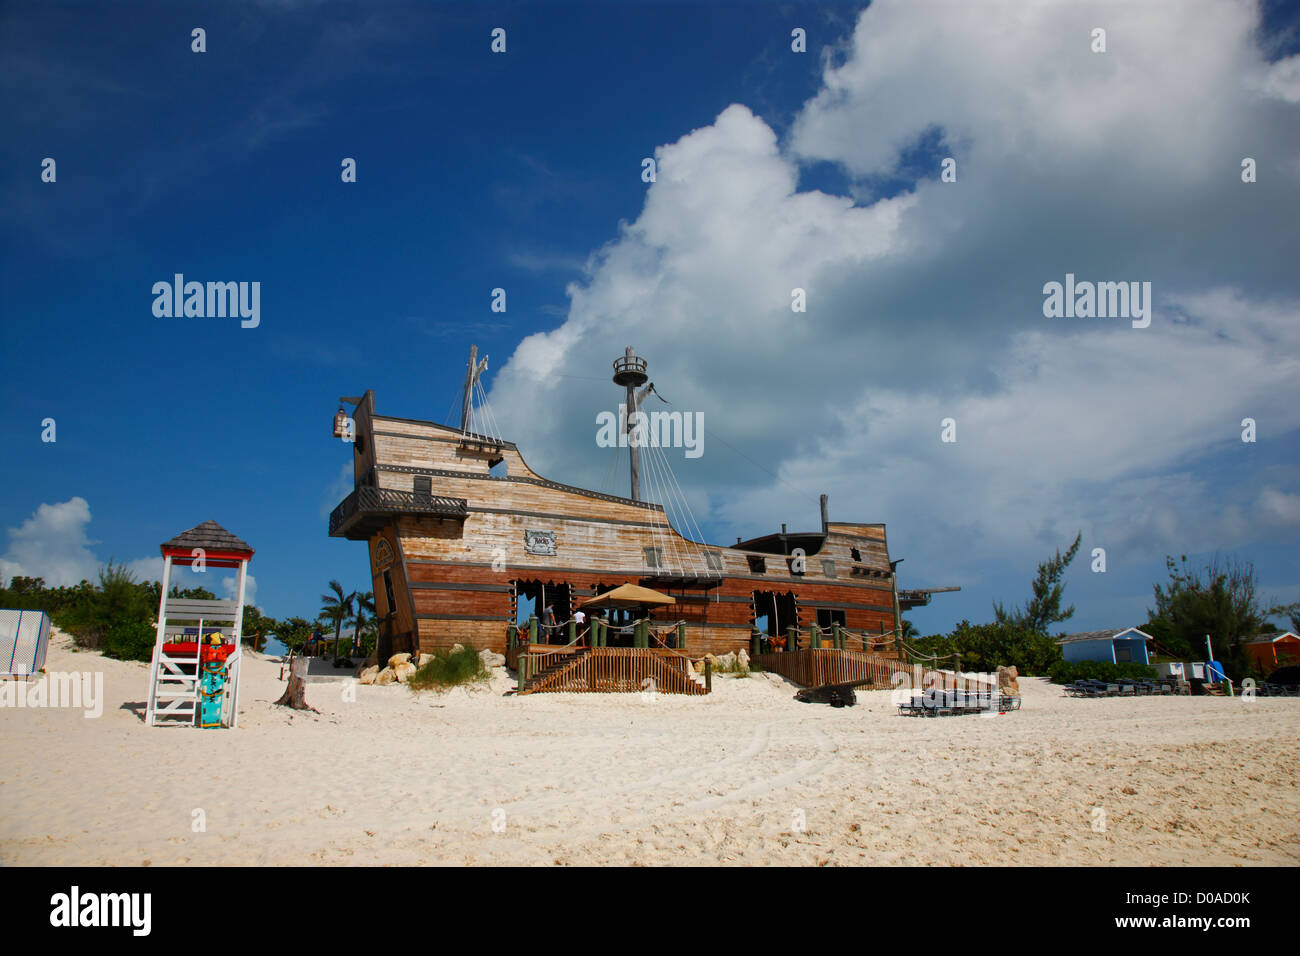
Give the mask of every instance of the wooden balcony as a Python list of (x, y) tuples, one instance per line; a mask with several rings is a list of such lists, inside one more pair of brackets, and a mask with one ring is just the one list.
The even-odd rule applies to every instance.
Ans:
[(463, 520), (467, 514), (466, 499), (444, 497), (420, 492), (410, 492), (362, 486), (349, 495), (331, 514), (329, 520), (329, 536), (343, 537), (353, 540), (366, 540), (392, 518), (399, 515), (426, 515)]

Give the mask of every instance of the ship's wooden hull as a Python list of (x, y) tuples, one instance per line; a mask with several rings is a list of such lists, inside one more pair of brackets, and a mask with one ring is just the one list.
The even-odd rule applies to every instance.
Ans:
[[(553, 483), (530, 471), (514, 444), (467, 441), (458, 430), (436, 424), (376, 416), (369, 391), (355, 413), (354, 465), (357, 489), (331, 517), (331, 534), (368, 542), (377, 613), (383, 623), (380, 650), (426, 652), (460, 643), (503, 652), (522, 600), (543, 593), (562, 622), (584, 599), (629, 581), (672, 595), (678, 602), (650, 614), (657, 627), (684, 620), (688, 652), (719, 654), (747, 647), (757, 618), (769, 633), (834, 621), (857, 633), (888, 634), (896, 627), (897, 602), (884, 525), (827, 523), (819, 534), (758, 539), (747, 547), (707, 546), (684, 539), (672, 528), (660, 506)], [(808, 546), (793, 554), (791, 543)]]

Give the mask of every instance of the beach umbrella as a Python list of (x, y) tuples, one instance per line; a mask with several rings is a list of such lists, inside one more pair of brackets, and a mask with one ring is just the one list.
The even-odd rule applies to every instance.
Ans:
[(581, 603), (584, 609), (591, 608), (626, 609), (643, 607), (666, 606), (676, 604), (676, 599), (671, 596), (630, 583), (626, 583), (610, 591)]

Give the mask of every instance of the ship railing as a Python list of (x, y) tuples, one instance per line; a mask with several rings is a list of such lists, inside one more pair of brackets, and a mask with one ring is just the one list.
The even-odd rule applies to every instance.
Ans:
[(329, 534), (334, 534), (354, 515), (365, 512), (431, 514), (453, 517), (464, 517), (468, 514), (466, 500), (435, 495), (427, 493), (370, 487), (359, 487), (347, 496), (331, 513), (329, 521)]
[(837, 623), (827, 628), (816, 625), (801, 626), (789, 625), (779, 634), (767, 635), (755, 629), (751, 631), (751, 654), (794, 651), (806, 649), (820, 649), (859, 650), (876, 654), (897, 650), (899, 645), (891, 631), (874, 634), (864, 631), (855, 631)]

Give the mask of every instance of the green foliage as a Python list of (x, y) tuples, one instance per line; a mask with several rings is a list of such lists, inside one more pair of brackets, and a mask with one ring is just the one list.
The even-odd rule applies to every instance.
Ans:
[(1261, 628), (1261, 633), (1288, 630), (1294, 633), (1300, 633), (1300, 601), (1285, 605), (1277, 605), (1268, 609), (1268, 616), (1278, 615), (1286, 617), (1289, 622), (1289, 627), (1283, 628), (1268, 622)]
[(1075, 607), (1061, 608), (1064, 586), (1061, 582), (1064, 573), (1078, 552), (1081, 542), (1081, 531), (1063, 556), (1058, 548), (1053, 558), (1039, 564), (1037, 575), (1031, 586), (1034, 597), (1023, 608), (1007, 611), (999, 601), (994, 603), (995, 619), (998, 624), (1008, 625), (1045, 634), (1051, 625), (1068, 619), (1074, 614)]
[[(909, 640), (908, 644), (916, 653), (921, 664), (929, 663), (934, 658), (947, 658), (952, 654), (955, 648), (951, 635), (941, 634), (934, 634)], [(943, 667), (943, 660), (938, 663)], [(963, 622), (968, 626), (968, 622)]]
[(1205, 637), (1210, 634), (1217, 659), (1222, 661), (1229, 677), (1237, 681), (1249, 673), (1251, 665), (1243, 641), (1259, 632), (1266, 624), (1267, 614), (1279, 609), (1263, 610), (1257, 595), (1253, 565), (1232, 560), (1223, 563), (1216, 555), (1202, 571), (1189, 570), (1185, 554), (1177, 564), (1170, 555), (1165, 559), (1170, 581), (1153, 586), (1155, 609), (1148, 609), (1149, 619), (1142, 629), (1153, 636), (1161, 651), (1180, 659), (1200, 660), (1206, 657)]
[(355, 630), (355, 639), (360, 643), (363, 656), (369, 656), (375, 649), (378, 633), (378, 623), (373, 591), (354, 592), (356, 604), (355, 616), (350, 620)]
[(111, 560), (98, 574), (98, 587), (77, 588), (76, 596), (52, 615), (55, 624), (71, 632), (79, 646), (101, 650), (108, 656), (120, 659), (148, 661), (151, 657), (154, 638), (153, 624), (160, 585), (138, 584), (124, 565), (117, 565)]
[(413, 690), (424, 690), (429, 689), (441, 692), (456, 686), (485, 681), (490, 675), (472, 644), (455, 651), (435, 651), (429, 660), (406, 681)]
[(1092, 661), (1066, 662), (1062, 660), (1052, 665), (1047, 672), (1052, 683), (1067, 684), (1079, 680), (1099, 680), (1111, 682), (1121, 679), (1153, 679), (1156, 675), (1155, 669), (1147, 665), (1129, 662), (1119, 663)]
[(1061, 650), (1054, 640), (1045, 634), (1006, 622), (972, 625), (964, 619), (949, 637), (950, 646), (960, 654), (960, 666), (965, 671), (994, 672), (999, 665), (1017, 667), (1020, 673), (1033, 676), (1045, 674), (1051, 666), (1061, 659)]
[(245, 605), (243, 609), (241, 636), (242, 643), (249, 645), (254, 650), (260, 652), (264, 651), (266, 643), (267, 635), (275, 632), (278, 626), (274, 618), (262, 614), (258, 608), (252, 605)]
[(315, 624), (303, 618), (294, 616), (277, 623), (274, 633), (275, 637), (295, 653), (299, 652), (310, 638)]
[(327, 584), (331, 592), (321, 596), (322, 607), (320, 613), (321, 618), (333, 624), (335, 631), (334, 643), (336, 661), (341, 656), (339, 645), (341, 630), (344, 623), (353, 617), (354, 602), (357, 596), (357, 592), (344, 593), (342, 586), (338, 580), (332, 580)]
[(150, 661), (156, 637), (156, 630), (148, 619), (129, 618), (116, 621), (108, 625), (104, 633), (102, 649), (105, 656), (123, 660)]
[[(74, 587), (48, 588), (42, 578), (13, 577), (8, 588), (0, 588), (0, 606), (47, 611), (54, 624), (70, 634), (79, 648), (98, 650), (108, 656), (120, 659), (150, 661), (156, 634), (156, 619), (161, 593), (161, 582), (137, 582), (127, 568), (110, 560), (93, 584), (84, 580)], [(172, 586), (169, 596), (177, 598), (212, 600), (216, 595), (201, 587), (182, 589)], [(254, 606), (245, 607), (245, 628), (253, 620), (264, 633), (264, 622), (270, 622)]]

